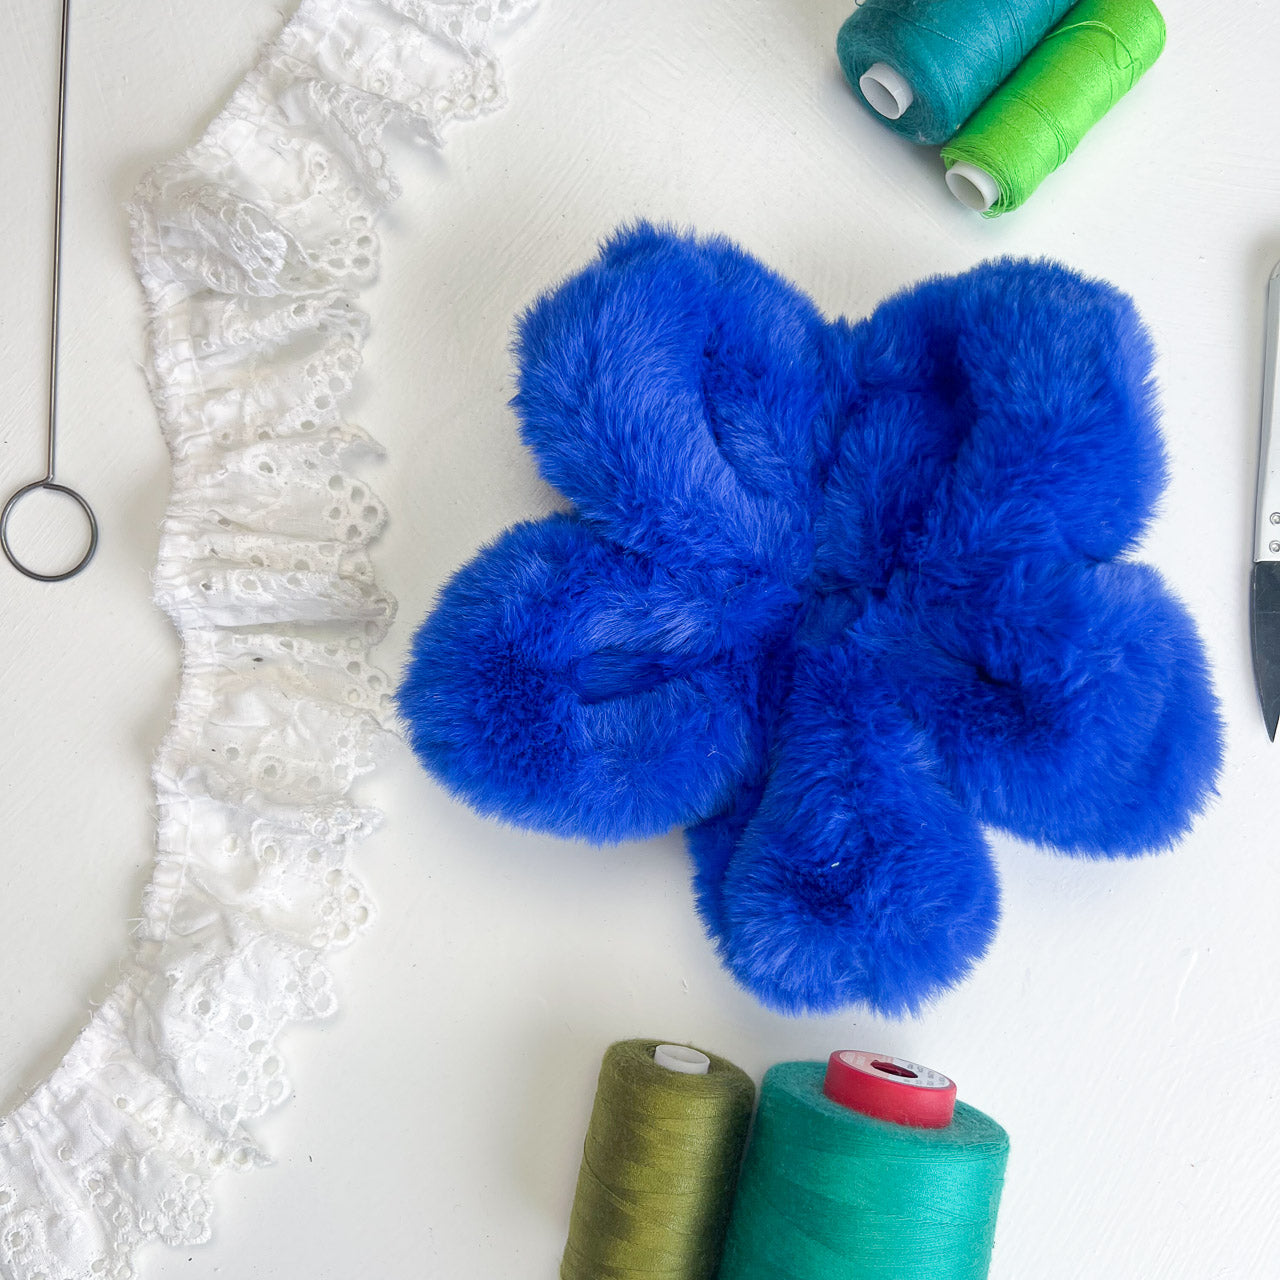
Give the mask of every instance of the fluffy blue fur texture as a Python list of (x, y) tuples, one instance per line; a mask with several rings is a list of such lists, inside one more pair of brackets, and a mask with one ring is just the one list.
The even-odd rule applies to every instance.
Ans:
[(700, 912), (731, 973), (764, 1002), (786, 1012), (825, 1012), (856, 1002), (886, 1013), (908, 1012), (964, 975), (990, 942), (1000, 906), (984, 825), (1083, 856), (1128, 856), (1171, 845), (1212, 795), (1221, 760), (1221, 724), (1196, 628), (1153, 569), (1123, 558), (1140, 536), (1166, 480), (1147, 337), (1130, 301), (1111, 287), (1047, 262), (999, 261), (906, 290), (861, 322), (826, 322), (804, 295), (723, 238), (696, 238), (642, 224), (614, 235), (591, 266), (540, 299), (519, 322), (517, 409), (525, 442), (574, 510), (510, 529), (454, 577), (418, 633), (398, 701), (425, 766), (479, 811), (525, 826), (603, 843), (687, 827)]

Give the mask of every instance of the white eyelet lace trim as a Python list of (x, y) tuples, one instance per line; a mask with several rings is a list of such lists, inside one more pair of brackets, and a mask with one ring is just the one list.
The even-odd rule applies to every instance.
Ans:
[(503, 92), (490, 36), (529, 0), (306, 0), (195, 147), (145, 177), (132, 210), (136, 267), (150, 308), (150, 381), (173, 463), (173, 489), (160, 540), (155, 596), (181, 633), (185, 660), (173, 722), (153, 769), (158, 802), (157, 856), (134, 945), (117, 986), (50, 1076), (0, 1126), (0, 1275), (6, 1280), (127, 1280), (139, 1245), (157, 1238), (175, 1246), (209, 1238), (210, 1179), (217, 1170), (264, 1160), (245, 1125), (290, 1092), (276, 1040), (287, 1023), (324, 1016), (335, 1007), (324, 956), (366, 927), (373, 907), (349, 866), (349, 852), (378, 819), (348, 797), (354, 779), (371, 768), (390, 725), (387, 679), (367, 662), (395, 607), (376, 584), (367, 550), (386, 512), (352, 467), (374, 443), (342, 417), (342, 402), (359, 368), (366, 321), (352, 299), (377, 271), (373, 218), (397, 193), (380, 140), (391, 123), (436, 143), (445, 125), (497, 107)]

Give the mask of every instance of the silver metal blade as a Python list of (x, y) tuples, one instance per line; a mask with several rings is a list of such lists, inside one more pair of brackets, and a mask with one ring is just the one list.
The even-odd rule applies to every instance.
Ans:
[(1280, 264), (1276, 265), (1269, 280), (1266, 319), (1266, 338), (1257, 495), (1251, 613), (1251, 629), (1255, 677), (1267, 729), (1274, 742), (1280, 717)]
[(1271, 274), (1268, 287), (1261, 427), (1256, 507), (1254, 562), (1280, 561), (1280, 263)]
[(1258, 562), (1253, 567), (1251, 621), (1252, 648), (1256, 682), (1268, 733), (1274, 742), (1280, 717), (1280, 561)]

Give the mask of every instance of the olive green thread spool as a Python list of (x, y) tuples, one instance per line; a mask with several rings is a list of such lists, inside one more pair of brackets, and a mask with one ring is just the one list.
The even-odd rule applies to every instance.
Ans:
[(563, 1280), (707, 1280), (715, 1277), (754, 1101), (751, 1078), (727, 1060), (686, 1047), (634, 1039), (612, 1045), (603, 1057), (560, 1274)]
[(1166, 34), (1164, 20), (1152, 0), (1080, 0), (942, 150), (948, 187), (961, 202), (991, 218), (1020, 207), (1047, 176), (1063, 164), (1089, 130), (1131, 89), (1162, 52)]
[(727, 1238), (719, 1280), (986, 1280), (1009, 1143), (1003, 1128), (981, 1112), (955, 1101), (955, 1085), (940, 1073), (900, 1059), (844, 1050), (828, 1061), (782, 1063), (767, 1073)]

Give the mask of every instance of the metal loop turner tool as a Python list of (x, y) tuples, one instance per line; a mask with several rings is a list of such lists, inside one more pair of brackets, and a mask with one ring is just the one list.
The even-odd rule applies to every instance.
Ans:
[[(98, 542), (98, 524), (90, 504), (80, 493), (56, 481), (57, 407), (59, 351), (62, 212), (70, 0), (63, 0), (61, 28), (59, 87), (57, 120), (50, 326), (49, 331), (49, 364), (46, 469), (44, 476), (20, 487), (9, 497), (0, 514), (0, 548), (11, 564), (27, 577), (44, 582), (59, 582), (73, 577), (82, 571), (94, 556)], [(10, 517), (22, 498), (38, 490), (63, 494), (78, 504), (88, 522), (88, 543), (79, 560), (66, 570), (52, 573), (40, 572), (21, 562), (10, 545)]]

